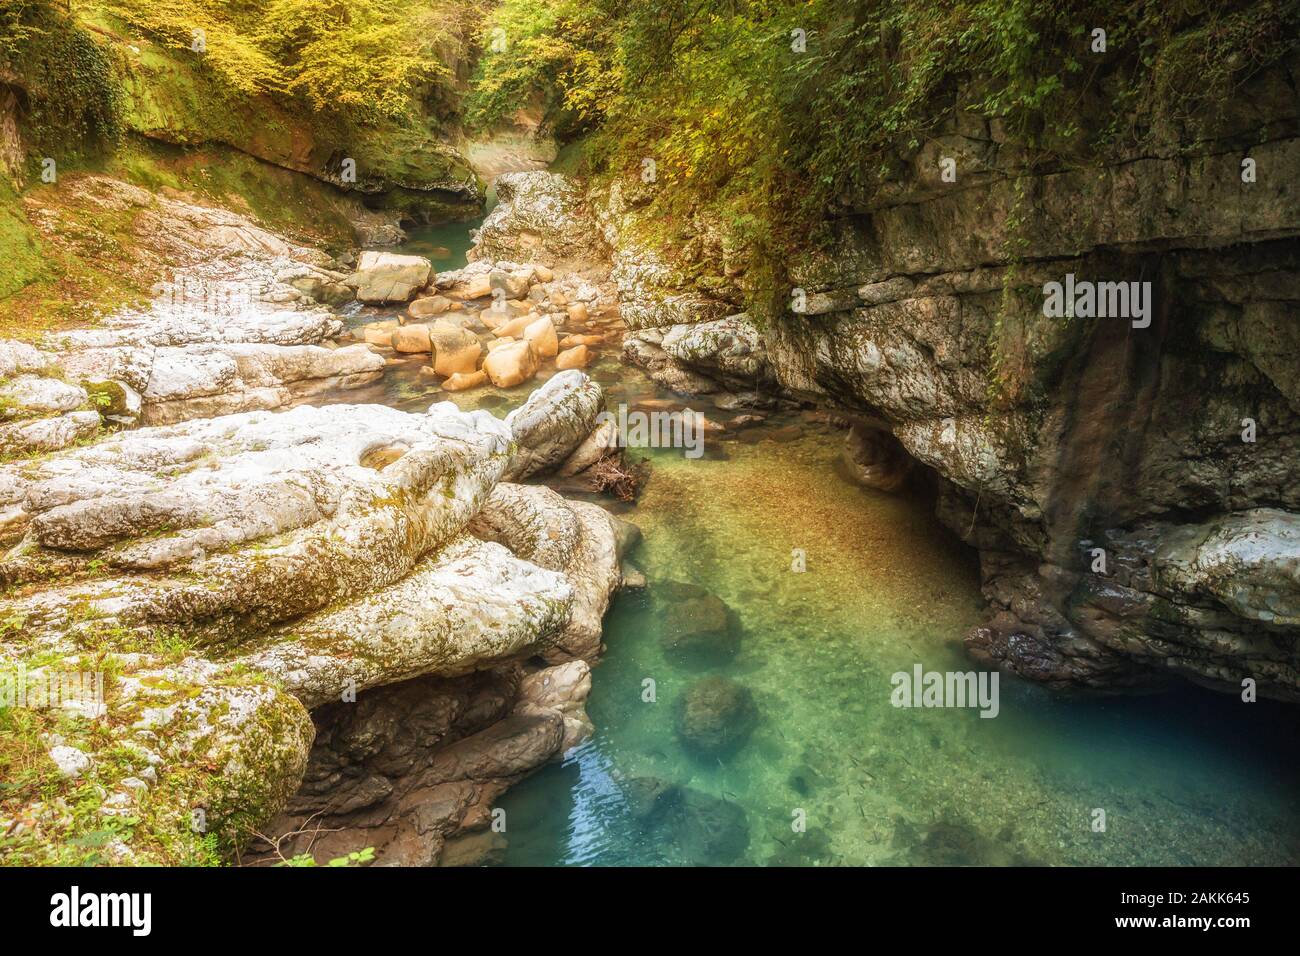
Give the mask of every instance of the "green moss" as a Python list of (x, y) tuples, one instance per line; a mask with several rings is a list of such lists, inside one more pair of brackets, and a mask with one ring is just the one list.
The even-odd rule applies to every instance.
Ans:
[(42, 245), (35, 231), (28, 220), (16, 193), (4, 177), (0, 175), (0, 260), (6, 265), (0, 273), (0, 298), (4, 298), (31, 283), (46, 277), (49, 273)]

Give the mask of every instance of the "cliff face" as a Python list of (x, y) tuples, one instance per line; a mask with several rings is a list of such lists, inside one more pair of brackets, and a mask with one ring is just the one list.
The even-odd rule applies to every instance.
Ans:
[[(1300, 241), (1300, 207), (1294, 191), (1300, 160), (1294, 62), (1255, 78), (1232, 118), (1190, 144), (1171, 132), (1166, 144), (1140, 156), (1036, 164), (997, 127), (957, 107), (934, 140), (911, 155), (894, 191), (833, 221), (830, 246), (787, 265), (790, 299), (761, 331), (738, 310), (736, 290), (748, 268), (701, 228), (687, 259), (712, 262), (705, 275), (656, 263), (634, 245), (635, 204), (617, 189), (602, 204), (629, 326), (628, 356), (682, 390), (733, 390), (741, 401), (764, 401), (772, 389), (843, 410), (896, 436), (907, 453), (938, 473), (941, 517), (980, 552), (991, 618), (966, 637), (973, 655), (1037, 680), (1065, 686), (1116, 687), (1152, 684), (1174, 674), (1230, 691), (1252, 678), (1265, 695), (1300, 698)], [(1149, 288), (1148, 311), (1106, 316), (1045, 314), (1047, 283), (1129, 283), (1134, 296)], [(955, 182), (943, 179), (944, 158), (955, 159)]]

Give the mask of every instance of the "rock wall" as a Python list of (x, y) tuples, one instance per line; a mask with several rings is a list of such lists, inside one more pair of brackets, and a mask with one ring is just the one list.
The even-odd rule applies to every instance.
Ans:
[[(639, 243), (637, 187), (620, 183), (597, 202), (630, 329), (624, 353), (663, 384), (681, 391), (761, 394), (772, 377), (786, 396), (834, 407), (897, 437), (906, 453), (940, 476), (940, 516), (979, 551), (992, 617), (966, 637), (973, 655), (1031, 678), (1064, 687), (1151, 687), (1174, 675), (1237, 693), (1248, 678), (1266, 695), (1300, 699), (1300, 572), (1294, 534), (1300, 511), (1300, 320), (1300, 205), (1293, 199), (1300, 149), (1293, 63), (1254, 77), (1231, 115), (1207, 136), (1183, 143), (1176, 135), (1140, 156), (1044, 158), (1007, 139), (1000, 125), (959, 108), (919, 150), (900, 149), (901, 177), (869, 207), (849, 210), (830, 224), (834, 240), (785, 266), (789, 298), (761, 331), (738, 307), (747, 268), (705, 224), (683, 248), (681, 261), (666, 264)], [(1150, 283), (1152, 311), (1145, 317), (1050, 317), (1044, 313), (1047, 284), (1068, 277), (1091, 282)], [(942, 157), (956, 159), (957, 179), (941, 179)], [(1246, 157), (1254, 161), (1252, 182), (1242, 177)]]

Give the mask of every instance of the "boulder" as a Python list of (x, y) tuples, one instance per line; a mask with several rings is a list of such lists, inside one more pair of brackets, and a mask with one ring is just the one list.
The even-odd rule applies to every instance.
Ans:
[(421, 353), (431, 351), (430, 330), (427, 325), (418, 323), (408, 323), (395, 328), (391, 334), (392, 349), (400, 353)]
[(492, 330), (497, 337), (523, 338), (527, 328), (539, 319), (536, 313), (531, 312), (499, 323)]
[(516, 386), (532, 378), (540, 367), (540, 361), (531, 344), (526, 341), (518, 341), (490, 351), (483, 364), (483, 369), (496, 387), (505, 388)]
[(33, 419), (0, 425), (0, 453), (7, 455), (17, 455), (57, 451), (95, 435), (101, 426), (100, 413), (93, 411), (78, 411), (51, 418)]
[(139, 420), (143, 405), (143, 397), (126, 382), (108, 379), (83, 381), (83, 385), (94, 405), (104, 417), (123, 424), (132, 424)]
[(23, 374), (0, 384), (0, 409), (6, 419), (64, 414), (82, 407), (88, 402), (87, 392), (81, 387), (69, 384), (53, 377)]
[(462, 301), (473, 300), (489, 296), (492, 292), (491, 280), (487, 274), (471, 276), (464, 281), (445, 288), (443, 294), (449, 299), (455, 301)]
[(303, 268), (290, 271), (288, 275), (281, 274), (277, 275), (277, 280), (285, 283), (310, 300), (326, 305), (336, 307), (344, 305), (354, 300), (355, 294), (346, 283), (346, 278), (337, 274), (330, 274), (318, 269)]
[(556, 357), (556, 368), (561, 370), (578, 369), (584, 368), (591, 362), (591, 356), (586, 345), (580, 344), (558, 353)]
[(767, 379), (771, 374), (761, 334), (745, 315), (741, 314), (717, 320), (669, 327), (662, 336), (660, 347), (672, 359), (692, 369), (725, 382), (750, 384)]
[(1263, 625), (1300, 626), (1300, 515), (1272, 508), (1259, 508), (1184, 527), (1165, 535), (1154, 554), (1153, 569), (1156, 586), (1167, 593), (1177, 594), (1190, 601), (1209, 598), (1229, 608), (1238, 617)]
[(549, 317), (541, 317), (530, 323), (523, 329), (523, 337), (533, 345), (534, 349), (541, 358), (548, 358), (556, 356), (558, 349), (558, 341), (554, 325)]
[(428, 285), (432, 276), (432, 267), (428, 259), (417, 256), (400, 255), (387, 252), (367, 251), (362, 253), (359, 259), (356, 272), (348, 278), (347, 284), (356, 291), (356, 296), (359, 301), (369, 304), (380, 304), (394, 302), (406, 302), (412, 299), (418, 291)]
[(619, 452), (618, 424), (611, 418), (600, 422), (586, 439), (555, 469), (557, 476), (568, 477), (579, 474), (599, 461)]
[(474, 374), (483, 350), (477, 336), (461, 327), (439, 320), (428, 333), (434, 356), (434, 370), (438, 375), (449, 377), (458, 374)]
[(705, 757), (721, 757), (732, 753), (745, 743), (758, 723), (758, 712), (749, 689), (738, 683), (719, 676), (710, 676), (693, 683), (679, 700), (676, 712), (675, 730), (688, 750)]
[(479, 387), (488, 382), (488, 375), (483, 369), (467, 373), (463, 372), (454, 373), (442, 383), (443, 390), (455, 392)]
[[(604, 397), (600, 386), (579, 369), (560, 372), (531, 394), (523, 404), (506, 417), (516, 444), (516, 452), (507, 469), (506, 480), (517, 480), (557, 466), (572, 454), (594, 429), (597, 416), (604, 408)], [(489, 362), (503, 351), (499, 350), (489, 355)]]
[(241, 660), (261, 673), (270, 674), (310, 708), (338, 698), (346, 686), (377, 687), (431, 672), (453, 676), (541, 650), (568, 625), (574, 590), (564, 576), (517, 558), (502, 546), (465, 537), (450, 543), (417, 564), (410, 573), (394, 583), (349, 601), (346, 605), (313, 613), (262, 639), (248, 642), (241, 647)]
[(426, 319), (446, 313), (452, 304), (450, 299), (441, 295), (435, 295), (416, 299), (407, 307), (407, 315), (417, 321)]
[(501, 269), (496, 269), (489, 274), (489, 282), (492, 290), (501, 292), (506, 299), (520, 299), (528, 295), (529, 285), (529, 278), (527, 274), (511, 272)]
[(378, 346), (384, 348), (392, 348), (393, 332), (400, 326), (396, 320), (385, 320), (371, 323), (362, 327), (363, 340), (366, 344)]
[(561, 348), (566, 349), (573, 348), (579, 346), (594, 346), (602, 344), (606, 338), (602, 335), (590, 334), (572, 334), (564, 337), (559, 344)]

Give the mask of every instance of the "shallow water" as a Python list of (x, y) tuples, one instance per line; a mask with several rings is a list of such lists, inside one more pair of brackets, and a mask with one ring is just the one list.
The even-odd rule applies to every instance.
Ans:
[[(642, 528), (645, 538), (630, 559), (650, 580), (649, 592), (618, 594), (605, 623), (606, 654), (594, 671), (588, 711), (597, 729), (593, 739), (505, 794), (507, 865), (740, 863), (825, 865), (946, 864), (1285, 864), (1300, 861), (1300, 824), (1293, 809), (1300, 710), (1268, 702), (1253, 704), (1194, 688), (1148, 697), (1066, 698), (1002, 676), (999, 716), (982, 720), (974, 709), (904, 709), (890, 706), (893, 672), (973, 670), (959, 638), (982, 614), (974, 556), (936, 521), (925, 494), (887, 495), (849, 485), (834, 466), (843, 434), (807, 415), (787, 415), (721, 439), (710, 436), (704, 458), (687, 460), (679, 450), (644, 450), (654, 469), (636, 507), (611, 506)], [(752, 692), (760, 720), (745, 744), (726, 757), (700, 757), (684, 748), (675, 730), (676, 705), (690, 683), (714, 674), (740, 682)], [(705, 666), (680, 659), (662, 646), (671, 582), (699, 585), (727, 603), (742, 635), (735, 658)], [(422, 357), (395, 361), (382, 382), (331, 400), (378, 401), (417, 411), (440, 399), (505, 415), (550, 374), (514, 389), (444, 393), (417, 377)], [(608, 348), (588, 371), (605, 386), (610, 406), (666, 396)], [(634, 794), (647, 777), (677, 788), (677, 805), (691, 810), (638, 818)], [(689, 404), (721, 422), (734, 415), (691, 399)], [(806, 553), (806, 571), (792, 570), (794, 548)], [(1106, 811), (1104, 833), (1093, 829), (1097, 809)], [(654, 702), (646, 701), (646, 679), (653, 680)]]
[[(660, 645), (665, 627), (652, 599), (620, 594), (606, 622), (607, 654), (594, 673), (589, 711), (598, 733), (566, 759), (505, 795), (509, 864), (727, 863), (703, 845), (684, 846), (671, 830), (639, 825), (622, 789), (631, 778), (651, 776), (731, 801), (744, 809), (749, 840), (736, 862), (804, 864), (1232, 864), (1296, 862), (1299, 830), (1294, 811), (1295, 709), (1269, 703), (1246, 706), (1232, 698), (1194, 689), (1151, 697), (1068, 699), (1003, 677), (999, 716), (982, 720), (974, 710), (893, 708), (889, 675), (919, 663), (927, 670), (970, 670), (959, 636), (981, 616), (975, 568), (961, 545), (932, 519), (928, 502), (854, 488), (836, 475), (837, 434), (809, 424), (793, 442), (725, 443), (728, 459), (690, 461), (667, 452), (653, 453), (654, 473), (632, 517), (645, 533), (636, 561), (652, 583), (683, 580), (707, 587), (735, 609), (744, 627), (740, 653), (728, 663), (699, 670), (672, 660)], [(751, 688), (762, 718), (748, 743), (728, 759), (700, 759), (684, 749), (674, 730), (674, 704), (691, 680), (722, 673)], [(807, 571), (791, 571), (793, 548), (807, 549)], [(657, 703), (642, 701), (642, 681), (655, 680)], [(1106, 832), (1091, 829), (1095, 808), (1106, 810)], [(806, 833), (792, 831), (796, 810), (805, 811)]]
[[(475, 230), (482, 224), (483, 216), (471, 220), (405, 227), (408, 239), (397, 251), (403, 254), (424, 256), (430, 259), (436, 272), (456, 270), (466, 265), (466, 255), (472, 244), (471, 230)], [(495, 189), (489, 186), (485, 195), (484, 216), (496, 205)]]

